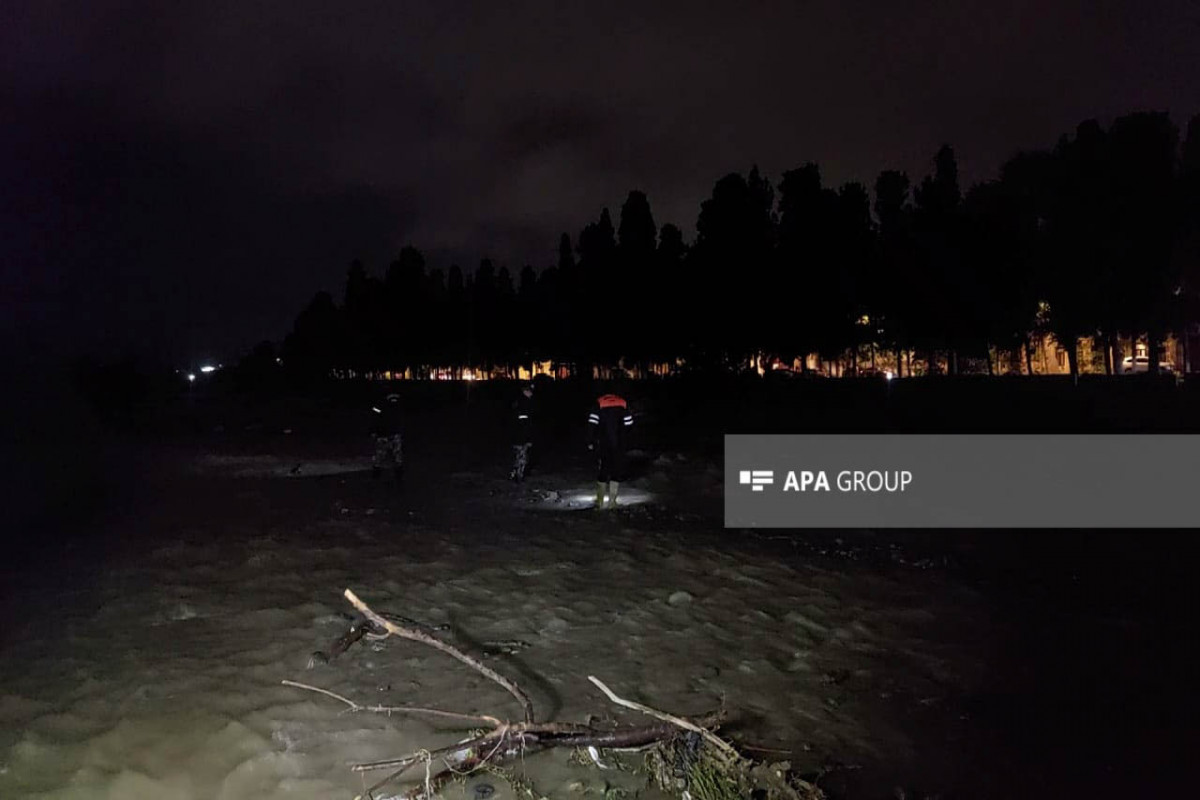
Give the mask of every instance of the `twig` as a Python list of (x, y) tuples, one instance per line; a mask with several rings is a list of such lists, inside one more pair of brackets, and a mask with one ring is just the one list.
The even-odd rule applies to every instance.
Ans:
[[(606, 731), (587, 729), (576, 732), (552, 732), (548, 735), (539, 736), (540, 741), (549, 746), (585, 747), (594, 746), (604, 749), (624, 749), (641, 747), (655, 743), (669, 737), (679, 727), (669, 721), (640, 727), (624, 727)], [(723, 719), (723, 712), (714, 712), (694, 720), (698, 726), (706, 729), (718, 725)], [(539, 734), (542, 726), (538, 726)]]
[(474, 715), (422, 707), (413, 707), (403, 706), (399, 707), (376, 705), (362, 708), (367, 712), (390, 714), (394, 713), (401, 714), (420, 714), (468, 722), (485, 723), (495, 728), (500, 728), (504, 723), (497, 718), (489, 715)]
[(340, 701), (349, 706), (352, 710), (357, 711), (361, 710), (362, 706), (347, 698), (325, 689), (285, 679), (281, 681), (282, 685), (298, 688), (318, 693)]
[(532, 701), (518, 686), (482, 663), (449, 644), (421, 631), (400, 626), (381, 616), (356, 596), (352, 590), (346, 588), (344, 595), (349, 602), (375, 624), (391, 634), (423, 643), (452, 656), (501, 686), (521, 703), (526, 723), (533, 723), (534, 717)]
[(345, 704), (354, 712), (365, 712), (391, 714), (416, 714), (453, 719), (466, 722), (485, 723), (495, 728), (501, 727), (503, 723), (497, 718), (485, 715), (473, 715), (422, 707), (394, 706), (384, 706), (380, 705), (364, 706), (331, 691), (310, 685), (284, 679), (281, 684), (318, 693), (340, 701)]
[(353, 800), (374, 800), (374, 792), (396, 779), (408, 768), (408, 764), (400, 769), (394, 772), (367, 788), (364, 794), (357, 795)]
[(779, 754), (790, 754), (796, 751), (791, 750), (754, 746), (743, 744), (738, 745), (741, 749), (756, 752)]
[[(509, 730), (507, 727), (471, 741), (433, 751), (422, 750), (405, 757), (404, 762), (399, 768), (371, 786), (365, 795), (355, 799), (373, 797), (374, 792), (397, 779), (419, 760), (426, 764), (425, 794), (421, 795), (419, 786), (405, 794), (406, 799), (422, 797), (426, 800), (432, 800), (432, 791), (454, 776), (468, 774), (478, 769), (495, 757), (499, 760), (510, 756), (511, 744), (508, 739)], [(440, 754), (446, 769), (434, 776), (430, 776), (430, 765), (434, 757)], [(485, 757), (480, 755), (481, 749), (462, 749), (484, 743), (490, 745), (492, 737), (497, 740)], [(524, 748), (524, 736), (520, 735), (521, 743)], [(524, 727), (519, 723), (512, 728)], [(383, 765), (388, 762), (376, 762)]]
[(595, 685), (615, 704), (644, 713), (660, 720), (671, 723), (679, 727), (699, 734), (725, 754), (734, 758), (739, 758), (739, 753), (733, 747), (709, 731), (685, 719), (665, 713), (641, 704), (621, 698), (596, 677), (588, 676), (589, 680)]
[(480, 760), (479, 765), (485, 764), (498, 752), (500, 748), (505, 742), (505, 738), (508, 733), (507, 725), (505, 728), (496, 732), (499, 734), (498, 739), (496, 744), (488, 754), (484, 758)]
[(428, 752), (430, 756), (439, 756), (473, 748), (486, 741), (496, 734), (491, 732), (482, 736), (462, 742), (440, 748), (432, 751), (420, 751), (396, 758), (352, 765), (351, 770), (357, 772), (365, 772), (395, 767), (399, 767), (401, 773), (422, 758), (425, 752)]

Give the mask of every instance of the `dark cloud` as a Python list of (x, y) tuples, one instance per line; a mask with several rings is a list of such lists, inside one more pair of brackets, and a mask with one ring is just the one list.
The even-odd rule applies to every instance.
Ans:
[(7, 242), (5, 314), (28, 325), (51, 324), (54, 336), (86, 336), (88, 347), (114, 352), (128, 349), (172, 358), (191, 351), (218, 353), (285, 330), (295, 310), (355, 254), (379, 260), (396, 251), (416, 219), (415, 205), (406, 196), (361, 184), (303, 185), (246, 149), (135, 117), (114, 116), (110, 107), (86, 95), (71, 97), (9, 99), (7, 106), (20, 112), (1, 140), (14, 158), (5, 164), (3, 214)]
[(1179, 123), (1197, 111), (1193, 81), (1200, 72), (1200, 17), (1193, 3), (1114, 0), (847, 3), (770, 1), (701, 5), (673, 0), (656, 3), (383, 3), (340, 5), (307, 0), (186, 4), (101, 0), (85, 3), (8, 2), (0, 14), (3, 212), (5, 315), (32, 323), (56, 318), (66, 339), (89, 327), (99, 341), (156, 343), (173, 352), (240, 345), (283, 333), (296, 310), (317, 288), (339, 290), (347, 261), (357, 255), (379, 272), (405, 241), (424, 248), (433, 264), (473, 267), (484, 253), (509, 266), (552, 263), (559, 231), (576, 232), (606, 205), (616, 214), (629, 188), (648, 192), (657, 221), (678, 223), (690, 237), (698, 206), (718, 176), (756, 164), (771, 177), (811, 159), (820, 162), (828, 181), (871, 180), (880, 168), (899, 167), (919, 178), (942, 141), (955, 144), (967, 179), (989, 176), (1013, 149), (1046, 145), (1081, 120), (1145, 108), (1171, 110)]
[(610, 121), (594, 105), (590, 108), (581, 101), (575, 104), (559, 103), (542, 104), (535, 100), (526, 107), (515, 109), (513, 117), (497, 134), (495, 146), (496, 155), (509, 160), (521, 159), (561, 147), (586, 148), (589, 143), (602, 141), (614, 135), (609, 128)]

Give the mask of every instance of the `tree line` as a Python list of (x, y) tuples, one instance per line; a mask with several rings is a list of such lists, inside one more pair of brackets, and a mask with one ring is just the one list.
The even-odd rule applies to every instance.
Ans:
[[(1005, 163), (996, 177), (962, 189), (954, 149), (941, 146), (927, 175), (916, 182), (899, 170), (883, 170), (870, 188), (856, 181), (828, 187), (814, 162), (786, 171), (775, 184), (754, 169), (721, 177), (701, 205), (691, 243), (675, 224), (658, 225), (643, 191), (630, 191), (615, 222), (607, 207), (575, 237), (562, 233), (556, 263), (539, 270), (527, 264), (517, 274), (484, 258), (471, 274), (456, 266), (429, 269), (420, 250), (408, 245), (378, 277), (357, 260), (349, 268), (340, 302), (320, 291), (298, 317), (281, 353), (288, 369), (326, 376), (333, 368), (365, 372), (467, 364), (485, 369), (550, 360), (589, 372), (592, 364), (640, 366), (679, 359), (693, 368), (742, 368), (757, 357), (791, 359), (815, 352), (828, 361), (863, 347), (928, 359), (940, 353), (955, 372), (961, 358), (986, 359), (991, 371), (996, 353), (1028, 368), (1034, 340), (1048, 333), (1067, 349), (1072, 375), (1080, 371), (1074, 343), (1084, 336), (1110, 346), (1120, 337), (1145, 337), (1155, 366), (1165, 337), (1197, 319), (1200, 296), (1200, 115), (1181, 133), (1167, 113), (1141, 112), (1120, 117), (1107, 127), (1088, 120), (1048, 149), (1018, 153)], [(1106, 348), (1106, 370), (1114, 371), (1113, 350)]]

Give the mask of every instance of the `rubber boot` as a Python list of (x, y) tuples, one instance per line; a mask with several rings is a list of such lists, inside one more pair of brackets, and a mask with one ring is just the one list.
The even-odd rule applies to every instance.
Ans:
[(609, 493), (609, 509), (617, 509), (617, 500), (619, 488), (619, 482), (615, 481), (611, 481), (608, 483)]
[(604, 496), (605, 498), (606, 482), (598, 481), (596, 485), (596, 497), (595, 508), (599, 509), (603, 508)]

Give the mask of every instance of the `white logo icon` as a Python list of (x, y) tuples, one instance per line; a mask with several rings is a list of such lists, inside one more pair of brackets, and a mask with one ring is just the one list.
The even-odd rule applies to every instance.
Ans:
[(763, 491), (765, 485), (772, 485), (774, 482), (774, 474), (772, 470), (743, 470), (739, 472), (739, 483), (742, 485), (750, 485), (752, 491), (757, 492)]

